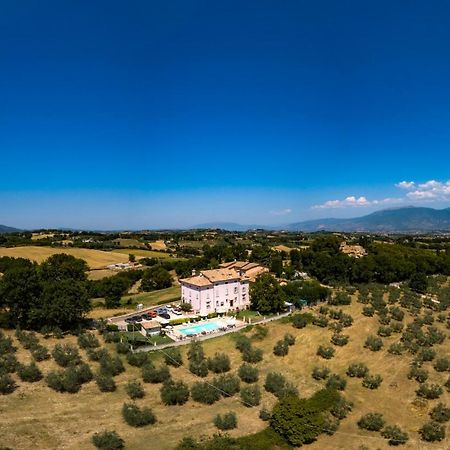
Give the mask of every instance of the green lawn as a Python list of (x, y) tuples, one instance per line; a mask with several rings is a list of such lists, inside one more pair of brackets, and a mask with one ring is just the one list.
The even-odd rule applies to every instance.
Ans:
[(122, 305), (126, 307), (131, 306), (133, 307), (141, 302), (144, 306), (144, 307), (153, 306), (164, 303), (172, 302), (176, 302), (180, 301), (180, 296), (181, 290), (180, 286), (172, 286), (172, 287), (155, 291), (131, 295), (124, 296), (122, 299)]

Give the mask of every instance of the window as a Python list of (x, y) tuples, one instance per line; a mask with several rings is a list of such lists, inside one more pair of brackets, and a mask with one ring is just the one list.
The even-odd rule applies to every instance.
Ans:
[(223, 307), (224, 306), (224, 302), (221, 302), (220, 305), (221, 306)]
[(237, 285), (234, 289), (234, 293), (237, 294), (238, 293), (238, 289)]
[(216, 290), (216, 297), (219, 297), (219, 290)]
[(233, 307), (234, 301), (232, 300), (230, 300), (230, 307)]
[(228, 286), (225, 291), (225, 294), (228, 295)]
[(208, 301), (206, 303), (206, 307), (208, 310), (211, 306), (211, 303), (212, 302)]

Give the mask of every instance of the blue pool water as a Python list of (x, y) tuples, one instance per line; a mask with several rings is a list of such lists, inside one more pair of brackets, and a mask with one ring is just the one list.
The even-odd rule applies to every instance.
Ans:
[(223, 322), (207, 322), (200, 324), (181, 328), (180, 327), (179, 331), (184, 334), (190, 336), (190, 335), (199, 334), (203, 331), (213, 331), (218, 329), (223, 326)]

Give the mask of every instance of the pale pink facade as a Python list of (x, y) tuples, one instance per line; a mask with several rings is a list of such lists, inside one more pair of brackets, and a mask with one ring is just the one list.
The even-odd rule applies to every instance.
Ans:
[(216, 312), (221, 313), (246, 309), (250, 308), (249, 280), (242, 276), (236, 270), (219, 269), (217, 270), (208, 270), (190, 278), (180, 280), (181, 286), (181, 301), (192, 305), (193, 310), (196, 314), (203, 315)]

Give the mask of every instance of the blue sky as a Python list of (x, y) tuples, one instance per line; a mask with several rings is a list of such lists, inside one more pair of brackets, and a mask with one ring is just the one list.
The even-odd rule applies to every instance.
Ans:
[(380, 208), (413, 204), (441, 207), (450, 206), (450, 3), (446, 1), (285, 1), (103, 1), (4, 0), (0, 17), (0, 162), (0, 223), (23, 227), (141, 228), (186, 226), (212, 221), (275, 224), (326, 216), (345, 217), (361, 215)]

